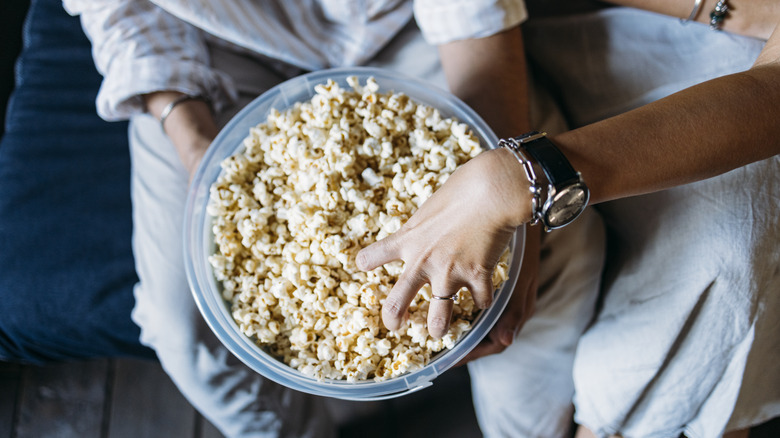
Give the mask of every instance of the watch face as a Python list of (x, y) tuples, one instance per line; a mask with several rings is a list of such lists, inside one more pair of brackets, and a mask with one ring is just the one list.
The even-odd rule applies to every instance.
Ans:
[(549, 203), (545, 213), (547, 227), (551, 229), (563, 227), (580, 215), (587, 205), (589, 194), (586, 188), (578, 183), (565, 188), (554, 195), (552, 199), (548, 200)]

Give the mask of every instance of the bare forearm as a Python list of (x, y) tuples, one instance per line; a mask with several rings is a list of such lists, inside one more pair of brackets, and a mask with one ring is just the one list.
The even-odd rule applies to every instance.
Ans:
[(736, 168), (780, 153), (780, 124), (777, 117), (780, 112), (780, 62), (766, 62), (748, 71), (712, 80), (619, 116), (559, 135), (554, 139), (591, 187), (593, 203), (656, 191), (714, 176)]
[[(214, 119), (208, 106), (203, 100), (188, 100), (177, 105), (166, 119), (164, 128), (166, 133), (176, 148), (178, 154), (188, 172), (193, 175), (204, 153), (218, 132)], [(144, 97), (147, 109), (150, 114), (159, 119), (164, 108), (183, 93), (168, 91), (147, 94)]]
[[(758, 38), (767, 39), (771, 34), (775, 26), (777, 17), (780, 16), (780, 3), (775, 0), (728, 0), (729, 14), (722, 24), (722, 30)], [(663, 14), (687, 19), (692, 11), (696, 0), (607, 0), (611, 3), (643, 9)], [(710, 14), (718, 0), (703, 0), (693, 21), (704, 23), (710, 23)]]
[(440, 46), (439, 50), (444, 71), (451, 91), (475, 109), (491, 126), (498, 136), (516, 135), (519, 131), (526, 132), (530, 127), (528, 112), (526, 66), (521, 32), (519, 26), (485, 38), (457, 41)]

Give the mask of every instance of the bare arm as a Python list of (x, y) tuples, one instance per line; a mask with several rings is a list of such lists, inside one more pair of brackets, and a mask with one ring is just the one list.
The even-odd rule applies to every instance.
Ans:
[[(183, 93), (205, 95), (217, 108), (229, 104), (232, 86), (226, 78), (210, 67), (208, 50), (200, 30), (172, 15), (154, 4), (144, 0), (65, 0), (63, 4), (70, 14), (79, 15), (85, 31), (92, 42), (95, 63), (104, 78), (97, 101), (99, 114), (109, 120), (127, 119), (134, 114), (146, 110), (158, 119), (164, 107)], [(210, 110), (204, 102), (192, 100), (177, 105), (166, 121), (165, 130), (176, 147), (184, 165), (192, 175), (208, 145), (217, 132)]]
[[(200, 100), (189, 100), (177, 105), (166, 119), (164, 129), (171, 140), (182, 162), (189, 173), (191, 179), (206, 150), (217, 134), (218, 130), (208, 105)], [(163, 91), (143, 95), (148, 112), (158, 119), (165, 106), (183, 94), (175, 91)]]
[[(780, 16), (780, 2), (773, 0), (727, 0), (730, 12), (721, 27), (725, 31), (765, 39), (769, 38), (776, 24), (776, 17)], [(687, 19), (692, 11), (696, 0), (607, 0), (617, 5), (628, 6)], [(709, 23), (710, 19), (709, 15), (718, 0), (704, 0), (694, 20), (701, 23)]]
[(765, 47), (753, 68), (747, 71), (711, 80), (621, 115), (556, 136), (554, 141), (583, 175), (592, 191), (592, 203), (596, 203), (660, 190), (710, 177), (780, 153), (780, 52), (780, 32), (775, 32)]
[[(780, 153), (780, 79), (780, 30), (769, 40), (753, 68), (748, 71), (708, 81), (619, 116), (559, 135), (553, 138), (576, 169), (580, 170), (592, 191), (592, 203), (652, 192), (714, 176)], [(528, 222), (531, 216), (528, 184), (519, 165), (506, 150), (493, 150), (481, 154), (456, 171), (448, 180), (410, 219), (398, 232), (362, 250), (358, 255), (358, 267), (369, 269), (393, 260), (405, 260), (407, 268), (383, 306), (383, 320), (391, 329), (397, 325), (417, 288), (426, 282), (431, 283), (435, 295), (448, 296), (462, 286), (468, 286), (479, 306), (488, 305), (490, 296), (484, 277), (495, 266), (496, 252), (506, 244), (514, 228)], [(516, 134), (525, 130), (524, 124), (511, 133)], [(467, 209), (454, 206), (469, 205)]]
[[(528, 83), (522, 34), (518, 26), (486, 38), (457, 41), (440, 46), (439, 50), (444, 71), (452, 92), (467, 102), (486, 119), (498, 136), (503, 137), (530, 130), (528, 95)], [(518, 284), (506, 309), (488, 337), (466, 357), (465, 362), (485, 355), (498, 353), (511, 344), (517, 332), (533, 313), (536, 299), (540, 254), (541, 228), (526, 226), (526, 240), (523, 263)]]
[(525, 58), (521, 32), (519, 27), (515, 27), (498, 34), (484, 38), (455, 41), (438, 47), (443, 68), (451, 91), (471, 106), (487, 121), (498, 136), (508, 136), (530, 127), (527, 102), (527, 83)]

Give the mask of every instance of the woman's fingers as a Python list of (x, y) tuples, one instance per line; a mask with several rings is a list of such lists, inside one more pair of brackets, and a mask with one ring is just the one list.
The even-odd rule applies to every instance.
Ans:
[[(430, 301), (428, 311), (427, 324), (428, 322), (428, 332), (433, 338), (438, 339), (446, 335), (449, 329), (454, 303), (450, 296), (446, 295), (434, 295)], [(452, 293), (453, 297), (457, 290)]]
[(526, 291), (516, 288), (505, 309), (488, 336), (493, 342), (501, 344), (507, 347), (512, 344), (517, 333), (527, 319), (526, 316), (528, 301)]
[[(389, 330), (398, 330), (407, 316), (408, 307), (416, 294), (427, 283), (431, 283), (434, 293), (443, 297), (451, 296), (463, 285), (471, 290), (477, 308), (488, 308), (493, 300), (492, 273), (516, 226), (530, 215), (527, 191), (518, 191), (516, 187), (527, 187), (528, 182), (507, 155), (506, 150), (484, 152), (458, 169), (409, 219), (397, 232), (360, 250), (354, 260), (360, 270), (371, 270), (389, 262), (399, 260), (404, 261), (404, 271), (382, 304), (382, 320)], [(449, 327), (452, 310), (452, 302), (436, 300), (429, 306), (428, 331), (434, 337), (442, 337)], [(490, 181), (494, 176), (497, 183), (475, 185), (474, 181)], [(518, 198), (517, 193), (527, 194)]]
[(371, 270), (386, 263), (400, 259), (400, 249), (399, 240), (402, 233), (399, 231), (360, 250), (356, 257), (356, 264), (359, 269), (365, 271)]
[(488, 271), (485, 271), (477, 278), (471, 281), (468, 286), (476, 306), (483, 309), (490, 307), (493, 301), (494, 289), (492, 279), (492, 270)]
[(463, 365), (469, 362), (485, 356), (497, 354), (505, 350), (507, 347), (501, 343), (496, 341), (489, 337), (486, 337), (460, 361), (455, 365), (458, 366)]
[(411, 302), (420, 289), (428, 282), (426, 277), (422, 276), (420, 272), (415, 270), (404, 271), (386, 298), (382, 308), (382, 321), (389, 330), (396, 330), (400, 328), (407, 315), (407, 311)]

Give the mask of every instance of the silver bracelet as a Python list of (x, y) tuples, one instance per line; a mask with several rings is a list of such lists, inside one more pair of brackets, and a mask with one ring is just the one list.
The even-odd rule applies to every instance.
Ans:
[(178, 97), (166, 105), (162, 111), (160, 115), (160, 126), (165, 133), (165, 128), (164, 124), (166, 120), (174, 108), (178, 105), (184, 102), (192, 100), (199, 100), (208, 103), (207, 99), (202, 96), (198, 95), (186, 95), (186, 94)]
[(508, 149), (512, 153), (523, 168), (527, 178), (530, 184), (529, 189), (532, 195), (531, 204), (532, 214), (531, 225), (535, 225), (539, 222), (541, 214), (541, 193), (542, 189), (536, 176), (531, 162), (527, 157), (514, 138), (499, 140), (498, 147), (503, 147)]
[(723, 21), (728, 13), (729, 7), (726, 0), (719, 0), (710, 14), (710, 28), (714, 30), (721, 30)]
[(695, 0), (695, 2), (692, 10), (690, 14), (687, 19), (681, 20), (684, 24), (685, 23), (695, 20), (699, 12), (701, 6), (703, 2), (703, 0)]

